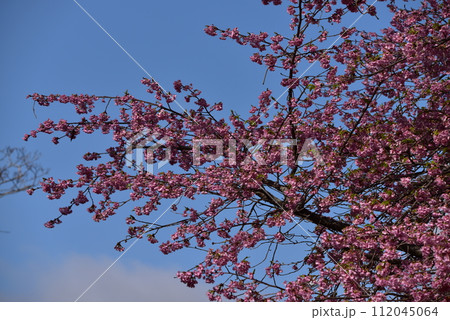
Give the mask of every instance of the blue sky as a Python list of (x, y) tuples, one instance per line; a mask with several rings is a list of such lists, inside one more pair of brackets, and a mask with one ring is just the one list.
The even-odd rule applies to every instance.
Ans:
[[(32, 110), (32, 102), (24, 98), (31, 93), (85, 93), (103, 95), (120, 95), (126, 90), (136, 96), (146, 98), (145, 89), (139, 82), (145, 74), (72, 0), (16, 0), (0, 2), (1, 57), (0, 62), (0, 115), (2, 119), (0, 146), (25, 146), (29, 151), (39, 150), (42, 156), (39, 164), (50, 169), (50, 176), (57, 178), (74, 177), (75, 168), (84, 152), (104, 149), (106, 139), (99, 137), (84, 137), (54, 146), (46, 135), (23, 143), (22, 136), (50, 117), (54, 120), (74, 116), (69, 105), (55, 105), (49, 108), (37, 108), (35, 117)], [(262, 6), (259, 1), (228, 0), (224, 1), (203, 0), (199, 1), (97, 0), (87, 1), (79, 0), (83, 7), (165, 88), (170, 90), (174, 80), (180, 79), (202, 90), (209, 102), (223, 101), (226, 110), (234, 109), (244, 114), (273, 80), (269, 78), (262, 86), (265, 69), (249, 61), (252, 49), (208, 36), (202, 31), (206, 24), (214, 24), (220, 27), (237, 27), (245, 32), (276, 31), (283, 34), (287, 29), (285, 7)], [(43, 223), (57, 216), (58, 208), (66, 204), (67, 198), (60, 201), (49, 201), (40, 191), (31, 197), (22, 193), (0, 199), (0, 229), (10, 233), (0, 233), (0, 301), (73, 301), (119, 256), (112, 246), (126, 234), (125, 214), (96, 224), (82, 207), (66, 219), (63, 224), (52, 230), (43, 227)], [(80, 300), (85, 301), (111, 301), (206, 300), (204, 284), (195, 289), (188, 289), (173, 279), (176, 270), (191, 267), (197, 261), (190, 251), (164, 256), (153, 246), (139, 242)]]
[[(0, 110), (3, 121), (1, 128), (1, 146), (25, 146), (29, 151), (38, 150), (42, 155), (40, 164), (50, 169), (50, 175), (60, 179), (72, 177), (83, 153), (103, 148), (105, 139), (86, 137), (54, 146), (46, 135), (23, 143), (22, 137), (47, 118), (57, 119), (74, 117), (70, 106), (56, 106), (36, 109), (37, 119), (32, 113), (32, 101), (24, 99), (28, 93), (86, 93), (104, 95), (118, 95), (128, 90), (137, 96), (146, 97), (145, 90), (139, 82), (146, 74), (72, 1), (2, 1), (0, 10), (1, 50), (1, 95)], [(265, 87), (261, 84), (265, 71), (248, 60), (251, 50), (207, 36), (202, 32), (206, 24), (228, 27), (238, 26), (243, 30), (256, 31), (280, 29), (284, 9), (274, 10), (250, 1), (108, 1), (78, 1), (164, 88), (170, 88), (174, 80), (190, 81), (212, 101), (223, 101), (227, 108), (243, 111), (256, 102), (259, 94)], [(119, 256), (112, 246), (126, 234), (125, 214), (101, 223), (94, 223), (87, 212), (80, 208), (57, 228), (50, 230), (43, 227), (44, 222), (56, 216), (64, 201), (49, 201), (40, 191), (31, 197), (23, 193), (1, 198), (0, 229), (10, 233), (0, 233), (0, 300), (7, 301), (75, 300), (103, 270)], [(143, 242), (136, 244), (81, 300), (109, 301), (120, 300), (205, 300), (205, 286), (189, 290), (172, 278), (176, 270), (193, 266), (192, 251), (163, 257), (156, 247)]]

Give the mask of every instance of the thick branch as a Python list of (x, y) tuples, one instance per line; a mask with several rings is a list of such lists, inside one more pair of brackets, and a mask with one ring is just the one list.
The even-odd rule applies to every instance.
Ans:
[(315, 213), (314, 213), (309, 210), (305, 208), (300, 209), (295, 211), (294, 215), (318, 225), (322, 226), (332, 231), (341, 232), (345, 228), (351, 225), (341, 221)]
[[(306, 220), (316, 225), (324, 227), (332, 231), (339, 232), (343, 232), (343, 230), (351, 225), (351, 224), (344, 222), (328, 217), (313, 212), (303, 207), (293, 211), (295, 216)], [(266, 190), (261, 187), (260, 189), (254, 191), (256, 195), (260, 197), (264, 201), (269, 203), (283, 210), (286, 210), (285, 206), (283, 201), (279, 199)], [(398, 246), (397, 249), (417, 258), (422, 258), (421, 246), (404, 243)], [(276, 182), (270, 181), (271, 187), (276, 187)], [(282, 189), (280, 186), (280, 192)]]

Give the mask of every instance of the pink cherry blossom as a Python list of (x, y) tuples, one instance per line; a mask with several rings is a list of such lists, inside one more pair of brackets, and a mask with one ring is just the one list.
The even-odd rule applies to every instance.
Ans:
[[(70, 214), (78, 214), (84, 206), (95, 222), (101, 222), (116, 214), (125, 220), (124, 238), (115, 245), (116, 250), (123, 251), (129, 240), (147, 237), (149, 244), (157, 244), (163, 255), (195, 247), (203, 256), (191, 269), (178, 272), (177, 277), (190, 288), (202, 281), (211, 286), (208, 296), (211, 301), (226, 299), (241, 301), (450, 301), (450, 245), (450, 191), (449, 143), (450, 139), (449, 72), (450, 2), (441, 0), (422, 0), (420, 6), (399, 1), (379, 2), (371, 6), (367, 1), (291, 1), (263, 0), (264, 5), (282, 6), (290, 32), (283, 35), (273, 32), (245, 33), (236, 27), (222, 28), (211, 25), (204, 28), (206, 33), (253, 49), (250, 59), (264, 69), (268, 76), (280, 77), (277, 85), (262, 91), (246, 114), (231, 113), (227, 119), (218, 117), (229, 107), (219, 101), (208, 101), (199, 89), (178, 79), (172, 84), (175, 94), (164, 90), (154, 78), (141, 80), (151, 98), (137, 98), (126, 92), (123, 96), (35, 94), (28, 95), (37, 105), (48, 107), (55, 103), (74, 105), (74, 119), (48, 119), (24, 136), (24, 140), (50, 134), (54, 144), (63, 144), (84, 134), (100, 133), (111, 136), (111, 145), (105, 150), (87, 150), (76, 170), (77, 179), (42, 179), (40, 187), (27, 190), (30, 195), (39, 188), (50, 200), (61, 199), (66, 201), (57, 217), (44, 224), (52, 229)], [(161, 146), (144, 154), (151, 164), (166, 160), (177, 169), (165, 167), (155, 175), (126, 160), (130, 143), (139, 144), (151, 139), (167, 139)], [(392, 12), (391, 24), (380, 26), (379, 32), (366, 31), (356, 25), (350, 28), (342, 23), (364, 11), (368, 23), (378, 26), (377, 10), (386, 5)], [(204, 143), (199, 147), (200, 159), (193, 160), (195, 141), (221, 141), (223, 161), (209, 156), (217, 151), (216, 146)], [(179, 201), (167, 213), (172, 221), (165, 224), (151, 224), (168, 201)], [(304, 69), (317, 61), (315, 73), (301, 75)], [(180, 113), (176, 101), (185, 103), (189, 111)], [(116, 109), (106, 108), (112, 101)], [(271, 7), (274, 13), (281, 8)]]

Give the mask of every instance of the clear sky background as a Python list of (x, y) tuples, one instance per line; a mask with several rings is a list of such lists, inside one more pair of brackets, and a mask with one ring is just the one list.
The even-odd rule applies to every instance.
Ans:
[[(37, 119), (32, 112), (32, 101), (24, 99), (28, 93), (86, 93), (102, 95), (120, 95), (127, 89), (136, 96), (149, 98), (140, 82), (145, 73), (71, 0), (13, 0), (0, 3), (1, 57), (0, 115), (2, 120), (0, 146), (24, 146), (29, 150), (39, 150), (42, 154), (40, 164), (50, 169), (50, 176), (57, 178), (74, 177), (76, 167), (85, 151), (102, 150), (104, 140), (90, 136), (53, 146), (48, 135), (24, 143), (21, 137), (47, 119), (74, 118), (70, 105), (55, 105), (49, 108), (37, 108)], [(265, 87), (261, 85), (265, 70), (248, 60), (252, 50), (208, 36), (202, 31), (207, 23), (251, 31), (276, 30), (283, 31), (286, 25), (281, 18), (285, 16), (284, 9), (264, 7), (257, 1), (155, 1), (141, 0), (125, 1), (111, 0), (83, 1), (79, 2), (162, 86), (170, 90), (174, 80), (190, 81), (212, 101), (223, 101), (227, 108), (245, 112)], [(22, 193), (0, 199), (0, 229), (11, 233), (0, 233), (0, 301), (46, 301), (73, 301), (119, 256), (112, 246), (126, 234), (125, 212), (105, 222), (95, 223), (82, 207), (56, 228), (49, 230), (42, 226), (44, 222), (58, 215), (58, 208), (71, 200), (50, 201), (38, 190), (32, 197)], [(190, 290), (173, 278), (176, 270), (191, 267), (196, 261), (189, 251), (165, 256), (155, 247), (143, 241), (136, 244), (81, 300), (92, 301), (206, 300), (206, 285)]]
[[(40, 165), (50, 169), (49, 177), (62, 178), (75, 177), (76, 167), (85, 152), (103, 150), (105, 139), (88, 136), (54, 146), (47, 135), (24, 142), (21, 137), (47, 119), (73, 119), (73, 109), (68, 105), (54, 105), (49, 108), (38, 107), (34, 116), (31, 101), (24, 98), (32, 92), (69, 94), (84, 93), (103, 95), (121, 95), (126, 90), (137, 97), (150, 99), (140, 81), (146, 74), (71, 0), (5, 0), (0, 2), (0, 33), (2, 46), (0, 53), (0, 116), (2, 120), (0, 146), (24, 146), (31, 151), (41, 151)], [(244, 114), (274, 79), (269, 78), (262, 86), (265, 70), (250, 61), (252, 49), (208, 36), (202, 31), (207, 23), (224, 28), (238, 26), (241, 31), (275, 31), (284, 34), (287, 29), (285, 7), (262, 6), (259, 1), (228, 0), (224, 1), (199, 0), (195, 1), (175, 0), (167, 1), (131, 0), (79, 0), (82, 6), (167, 90), (172, 90), (172, 82), (179, 79), (200, 89), (209, 102), (223, 101), (225, 110), (234, 109)], [(79, 208), (60, 225), (51, 230), (44, 227), (44, 222), (57, 216), (59, 207), (66, 205), (70, 199), (64, 198), (60, 201), (50, 201), (38, 190), (32, 197), (23, 192), (0, 199), (0, 229), (10, 233), (0, 233), (0, 301), (74, 301), (120, 254), (113, 249), (116, 242), (124, 237), (127, 227), (123, 221), (129, 212), (119, 214), (105, 222), (95, 223), (84, 208)], [(200, 285), (195, 289), (188, 289), (174, 277), (177, 270), (189, 268), (199, 260), (189, 250), (165, 256), (145, 241), (138, 242), (80, 301), (206, 301), (207, 285)]]

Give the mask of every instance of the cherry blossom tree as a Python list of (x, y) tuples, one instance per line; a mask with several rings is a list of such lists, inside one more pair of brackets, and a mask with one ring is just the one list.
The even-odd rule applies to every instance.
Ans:
[[(84, 205), (96, 221), (103, 221), (115, 214), (124, 215), (129, 234), (114, 247), (121, 252), (132, 239), (146, 238), (166, 255), (181, 249), (193, 248), (202, 253), (202, 260), (190, 269), (178, 273), (179, 280), (192, 288), (201, 280), (212, 285), (208, 295), (211, 300), (231, 299), (241, 301), (450, 301), (449, 191), (450, 177), (449, 153), (450, 137), (449, 74), (450, 2), (442, 0), (424, 0), (412, 3), (400, 1), (369, 3), (364, 0), (289, 0), (262, 0), (263, 5), (274, 5), (273, 11), (284, 7), (292, 34), (265, 33), (245, 33), (236, 28), (220, 28), (211, 24), (204, 29), (207, 34), (255, 48), (251, 60), (275, 76), (281, 73), (280, 86), (286, 92), (282, 98), (273, 95), (275, 88), (264, 90), (246, 116), (232, 111), (228, 119), (217, 118), (218, 110), (227, 109), (221, 102), (208, 102), (193, 85), (175, 81), (173, 93), (166, 91), (153, 79), (141, 80), (152, 99), (137, 98), (128, 93), (120, 96), (39, 94), (29, 95), (38, 105), (47, 106), (55, 102), (74, 105), (77, 116), (74, 120), (45, 121), (24, 139), (42, 134), (53, 135), (53, 143), (98, 131), (113, 138), (107, 150), (89, 150), (77, 168), (77, 179), (45, 179), (40, 188), (51, 199), (59, 199), (71, 188), (79, 193), (60, 210), (60, 215), (44, 224), (50, 229), (61, 223), (67, 214), (76, 214)], [(170, 165), (153, 174), (127, 158), (129, 147), (154, 138), (166, 140), (156, 148), (143, 152), (151, 164), (168, 158)], [(377, 33), (343, 23), (361, 16), (380, 27)], [(387, 7), (392, 15), (390, 23), (382, 26), (376, 11)], [(168, 224), (155, 221), (168, 202), (171, 206)], [(307, 67), (312, 67), (314, 75), (301, 74)], [(198, 202), (207, 199), (206, 209), (199, 209)], [(178, 101), (189, 107), (186, 112), (178, 108)], [(302, 148), (308, 140), (310, 148)], [(219, 148), (223, 157), (217, 158)]]

